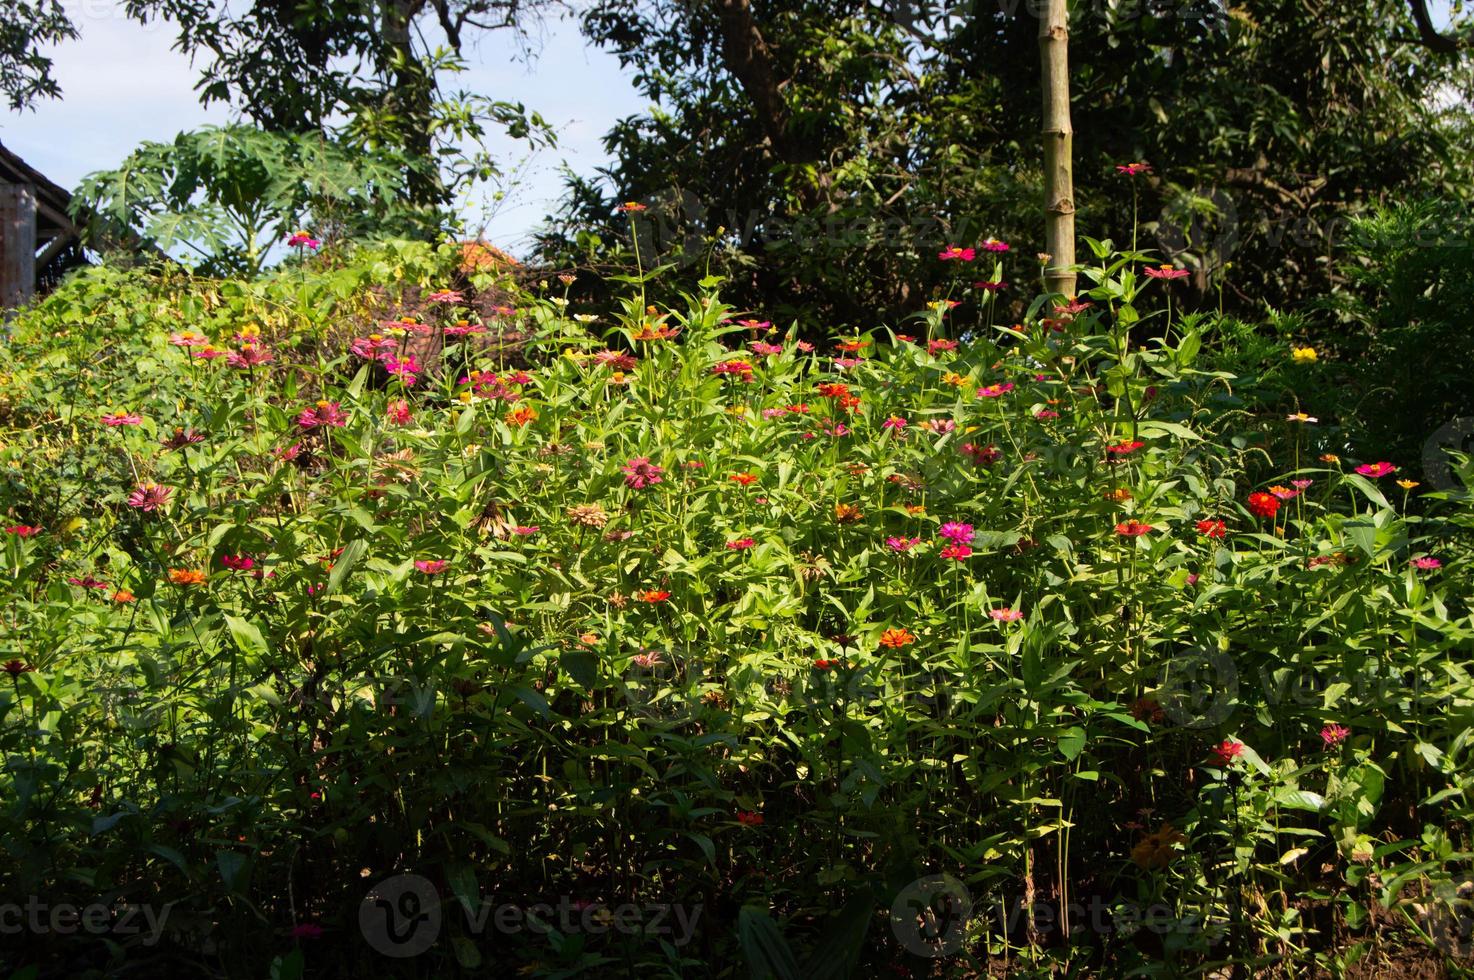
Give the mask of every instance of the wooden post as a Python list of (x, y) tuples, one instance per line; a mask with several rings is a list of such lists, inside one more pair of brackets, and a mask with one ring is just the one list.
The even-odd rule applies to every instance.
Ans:
[(36, 202), (33, 188), (29, 185), (17, 184), (0, 184), (0, 309), (11, 309), (28, 303), (34, 292), (35, 283), (36, 237)]
[(1045, 283), (1048, 290), (1072, 299), (1075, 295), (1076, 275), (1072, 268), (1075, 263), (1075, 241), (1072, 166), (1072, 138), (1068, 70), (1068, 0), (1044, 0), (1047, 6), (1040, 20), (1039, 38), (1042, 70), (1044, 167), (1046, 206), (1046, 250), (1050, 257), (1045, 272)]

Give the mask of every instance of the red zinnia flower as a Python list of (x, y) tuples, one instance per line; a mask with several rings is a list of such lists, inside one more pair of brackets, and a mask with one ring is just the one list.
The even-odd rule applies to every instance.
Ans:
[(1225, 739), (1219, 744), (1212, 747), (1211, 751), (1214, 757), (1214, 764), (1221, 766), (1228, 766), (1243, 753), (1244, 747), (1243, 743), (1230, 739)]
[(1251, 493), (1248, 499), (1248, 508), (1256, 517), (1273, 518), (1276, 514), (1281, 502), (1271, 494), (1263, 492)]
[(1207, 537), (1215, 539), (1224, 538), (1226, 531), (1226, 524), (1221, 520), (1209, 520), (1205, 519), (1197, 522), (1196, 526), (1198, 531)]
[(748, 811), (738, 811), (736, 815), (739, 822), (742, 826), (752, 827), (761, 826), (764, 822), (763, 816), (759, 813)]
[(664, 590), (651, 590), (642, 591), (638, 596), (639, 601), (649, 604), (657, 604), (665, 602), (670, 598), (671, 592)]
[(1153, 526), (1135, 521), (1128, 521), (1117, 524), (1115, 528), (1117, 534), (1128, 537), (1136, 537), (1141, 536), (1153, 530)]
[(966, 544), (957, 544), (953, 543), (943, 547), (940, 552), (940, 557), (961, 561), (970, 557), (972, 553), (971, 547)]
[(1146, 268), (1145, 275), (1149, 278), (1168, 280), (1173, 280), (1183, 278), (1190, 274), (1188, 270), (1175, 268), (1167, 265), (1163, 265), (1155, 268)]
[(1106, 446), (1105, 450), (1108, 455), (1115, 456), (1122, 456), (1131, 454), (1145, 445), (1143, 441), (1124, 441), (1119, 443)]
[(6, 533), (13, 535), (20, 538), (28, 538), (33, 537), (41, 533), (42, 528), (23, 524), (17, 524), (4, 529)]

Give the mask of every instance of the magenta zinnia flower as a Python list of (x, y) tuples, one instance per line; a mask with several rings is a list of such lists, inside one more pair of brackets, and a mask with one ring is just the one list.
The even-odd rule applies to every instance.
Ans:
[(167, 503), (172, 493), (172, 489), (155, 484), (140, 484), (132, 493), (126, 501), (129, 506), (148, 512), (154, 511)]
[(337, 402), (319, 401), (314, 408), (305, 410), (297, 418), (298, 425), (306, 430), (318, 427), (342, 427), (346, 425), (347, 417)]
[(938, 532), (939, 537), (961, 544), (971, 543), (974, 533), (974, 528), (971, 524), (956, 522), (949, 522), (942, 525)]
[(289, 247), (296, 248), (306, 247), (315, 250), (321, 247), (321, 242), (303, 231), (297, 231), (288, 238), (287, 243)]
[(921, 538), (917, 537), (906, 538), (904, 537), (893, 536), (886, 539), (886, 544), (892, 551), (903, 553), (907, 552), (920, 543)]
[(978, 388), (976, 392), (977, 397), (982, 398), (996, 398), (1008, 393), (1014, 389), (1014, 384), (1009, 382), (990, 385)]
[(110, 427), (133, 426), (140, 425), (144, 419), (140, 416), (135, 414), (125, 413), (107, 413), (100, 417), (103, 424)]
[(755, 539), (750, 537), (745, 537), (725, 543), (728, 550), (746, 550), (755, 546)]
[(939, 259), (943, 261), (955, 261), (970, 262), (974, 260), (976, 254), (974, 248), (965, 248), (954, 245), (950, 245), (938, 253)]
[(1411, 559), (1410, 564), (1415, 568), (1421, 570), (1435, 570), (1441, 567), (1441, 560), (1435, 557), (1427, 556)]
[(1397, 467), (1388, 462), (1382, 461), (1374, 463), (1361, 465), (1356, 468), (1356, 472), (1361, 475), (1375, 478), (1385, 476), (1398, 470)]
[(997, 253), (1006, 252), (1010, 250), (1010, 245), (993, 237), (990, 237), (979, 244), (979, 248), (985, 251)]
[(642, 489), (646, 486), (661, 483), (662, 479), (663, 468), (651, 462), (648, 457), (634, 457), (629, 460), (622, 470), (625, 475), (625, 481), (628, 486), (635, 489)]
[(436, 559), (434, 560), (415, 560), (414, 565), (417, 570), (427, 575), (434, 575), (443, 572), (449, 565), (449, 560)]
[(1336, 723), (1329, 723), (1319, 732), (1325, 748), (1331, 748), (1338, 745), (1350, 735), (1350, 730)]
[(1116, 164), (1116, 170), (1120, 173), (1130, 176), (1134, 176), (1151, 172), (1151, 166), (1144, 162), (1134, 162), (1127, 164)]

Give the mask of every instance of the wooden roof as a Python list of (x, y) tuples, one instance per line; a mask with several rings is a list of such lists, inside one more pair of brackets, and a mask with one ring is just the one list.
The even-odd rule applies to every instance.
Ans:
[(78, 230), (68, 212), (72, 196), (69, 192), (40, 173), (15, 154), (0, 144), (0, 183), (30, 184), (33, 188), (37, 204), (37, 244), (46, 243), (61, 235), (75, 236)]

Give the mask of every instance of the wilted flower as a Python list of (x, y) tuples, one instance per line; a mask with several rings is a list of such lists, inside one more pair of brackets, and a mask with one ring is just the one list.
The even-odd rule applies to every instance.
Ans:
[(1161, 870), (1166, 868), (1181, 846), (1187, 843), (1187, 838), (1179, 832), (1169, 823), (1162, 826), (1158, 831), (1148, 834), (1132, 848), (1131, 861), (1143, 870)]
[(610, 519), (610, 515), (598, 504), (581, 504), (568, 507), (565, 512), (572, 524), (596, 529), (604, 527)]
[(835, 521), (841, 524), (858, 523), (863, 517), (863, 513), (858, 506), (845, 503), (836, 503), (834, 507)]

